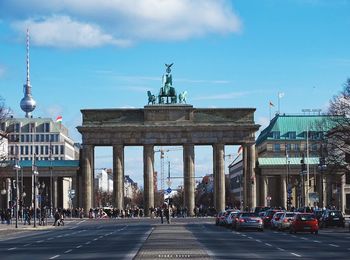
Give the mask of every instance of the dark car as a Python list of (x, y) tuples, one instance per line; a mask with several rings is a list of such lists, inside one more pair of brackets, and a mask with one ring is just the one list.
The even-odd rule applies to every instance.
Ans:
[(345, 227), (345, 219), (343, 213), (339, 210), (328, 210), (324, 211), (322, 216), (320, 219), (320, 224), (322, 227), (335, 226), (341, 227)]
[(282, 210), (267, 210), (264, 215), (263, 218), (264, 227), (268, 227), (271, 226), (271, 222), (272, 218), (276, 212), (280, 212)]

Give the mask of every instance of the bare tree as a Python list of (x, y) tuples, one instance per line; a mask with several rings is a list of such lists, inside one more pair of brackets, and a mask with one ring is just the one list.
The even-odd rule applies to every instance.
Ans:
[[(4, 99), (0, 96), (0, 147), (1, 147), (7, 138), (8, 134), (6, 131), (6, 129), (1, 129), (1, 124), (8, 118), (10, 111), (5, 105)], [(0, 161), (2, 161), (6, 159), (7, 155), (6, 153), (2, 153), (0, 148)]]
[(344, 85), (343, 90), (339, 94), (334, 96), (330, 101), (330, 105), (328, 111), (332, 124), (331, 130), (327, 133), (326, 137), (327, 149), (322, 151), (321, 152), (323, 156), (327, 155), (327, 165), (334, 168), (338, 169), (344, 169), (344, 170), (348, 167), (345, 162), (349, 163), (350, 153), (350, 77)]

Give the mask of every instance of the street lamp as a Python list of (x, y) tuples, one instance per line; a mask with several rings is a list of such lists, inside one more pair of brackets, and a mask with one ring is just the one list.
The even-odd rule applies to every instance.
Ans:
[(18, 228), (18, 213), (19, 209), (18, 205), (19, 199), (19, 188), (18, 181), (19, 183), (18, 178), (18, 173), (21, 168), (18, 162), (18, 160), (17, 158), (15, 164), (13, 168), (16, 172), (16, 213), (15, 217), (16, 217), (15, 227)]
[(34, 162), (33, 167), (33, 172), (32, 176), (33, 180), (33, 186), (34, 208), (34, 227), (36, 227), (36, 222), (37, 214), (36, 210), (37, 206), (36, 199), (36, 176), (40, 173), (37, 170), (37, 168)]

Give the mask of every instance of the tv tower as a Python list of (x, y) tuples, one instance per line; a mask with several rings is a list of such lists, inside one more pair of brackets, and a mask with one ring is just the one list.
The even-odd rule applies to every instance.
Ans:
[(24, 96), (20, 102), (20, 106), (22, 110), (26, 113), (25, 117), (27, 118), (32, 117), (31, 113), (36, 107), (36, 103), (34, 99), (32, 97), (30, 81), (29, 62), (29, 29), (27, 29), (26, 42), (26, 55), (27, 53), (26, 60), (26, 65), (27, 69), (26, 76), (26, 82), (23, 86), (23, 88)]

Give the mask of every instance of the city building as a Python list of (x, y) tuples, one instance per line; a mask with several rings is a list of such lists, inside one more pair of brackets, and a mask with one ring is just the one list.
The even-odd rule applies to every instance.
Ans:
[(326, 164), (322, 163), (322, 148), (324, 136), (332, 127), (329, 116), (321, 115), (281, 115), (277, 114), (270, 122), (270, 123), (260, 134), (256, 141), (256, 148), (257, 160), (256, 171), (257, 193), (258, 205), (280, 206), (285, 208), (293, 206), (300, 207), (307, 205), (311, 207), (316, 206), (321, 207), (334, 206), (344, 211), (346, 208), (350, 208), (350, 187), (349, 178), (345, 176), (350, 174), (343, 171), (330, 171)]

